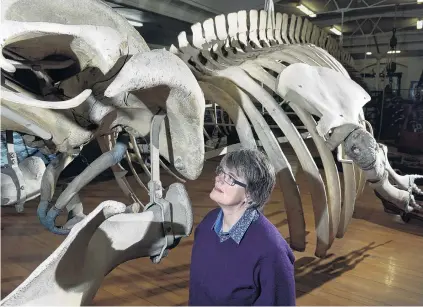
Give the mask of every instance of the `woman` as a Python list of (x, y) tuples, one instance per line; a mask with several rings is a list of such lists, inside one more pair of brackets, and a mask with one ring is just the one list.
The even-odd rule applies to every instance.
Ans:
[(214, 187), (210, 194), (210, 198), (217, 203), (219, 207), (209, 212), (195, 230), (191, 262), (190, 277), (189, 305), (226, 305), (234, 305), (238, 306), (255, 305), (277, 306), (284, 305), (295, 305), (294, 256), (289, 246), (274, 225), (261, 213), (270, 196), (275, 184), (275, 172), (267, 157), (261, 151), (244, 149), (234, 152), (228, 153), (222, 160), (217, 170)]

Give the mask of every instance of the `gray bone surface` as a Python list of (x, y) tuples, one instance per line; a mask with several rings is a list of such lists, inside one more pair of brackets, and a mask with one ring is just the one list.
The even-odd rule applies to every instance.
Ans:
[[(71, 232), (57, 249), (42, 263), (36, 268), (26, 280), (0, 302), (1, 306), (10, 306), (14, 305), (27, 306), (41, 305), (39, 306), (63, 305), (84, 306), (91, 302), (99, 288), (104, 277), (120, 264), (132, 259), (144, 257), (152, 257), (158, 255), (164, 243), (162, 215), (160, 210), (156, 205), (141, 213), (125, 213), (127, 207), (122, 203), (111, 201), (105, 201), (72, 228)], [(191, 234), (193, 223), (193, 218), (191, 204), (185, 189), (179, 182), (170, 186), (165, 198), (171, 202), (171, 207), (168, 208), (173, 230), (172, 236), (176, 241), (169, 249), (175, 248), (180, 239)]]
[[(69, 69), (73, 63), (78, 63), (80, 70), (60, 82), (56, 89), (43, 69), (35, 74), (45, 83), (42, 96), (27, 91), (16, 82), (6, 81), (1, 88), (7, 90), (1, 104), (7, 111), (2, 117), (2, 129), (14, 130), (40, 137), (48, 142), (52, 152), (68, 157), (74, 156), (88, 142), (99, 138), (103, 152), (112, 147), (115, 135), (122, 131), (130, 133), (135, 157), (148, 175), (136, 138), (149, 137), (153, 114), (166, 111), (168, 120), (160, 127), (159, 152), (186, 178), (194, 180), (201, 174), (204, 157), (203, 132), (205, 103), (204, 94), (210, 98), (214, 88), (218, 93), (216, 100), (229, 115), (244, 147), (262, 146), (276, 168), (284, 196), (292, 247), (298, 250), (305, 250), (305, 225), (301, 200), (295, 176), (299, 163), (312, 182), (313, 205), (316, 215), (317, 240), (316, 255), (323, 258), (335, 237), (342, 237), (352, 216), (357, 193), (361, 191), (367, 178), (375, 188), (391, 201), (404, 205), (409, 192), (422, 193), (414, 183), (416, 176), (398, 176), (387, 163), (386, 147), (375, 143), (363, 128), (364, 119), (362, 107), (368, 100), (367, 93), (352, 81), (344, 65), (354, 66), (353, 60), (324, 29), (320, 29), (305, 18), (277, 13), (275, 28), (267, 12), (254, 10), (220, 15), (192, 26), (192, 42), (184, 31), (178, 37), (178, 46), (171, 46), (169, 50), (150, 51), (139, 33), (122, 17), (101, 1), (5, 0), (2, 4), (1, 48), (5, 51), (0, 60), (0, 66), (11, 76), (16, 69), (31, 71), (30, 63), (38, 63), (41, 67)], [(105, 274), (127, 259), (158, 255), (165, 240), (157, 204), (142, 213), (135, 213), (141, 204), (123, 178), (125, 170), (117, 163), (113, 169), (119, 185), (132, 202), (129, 206), (108, 200), (86, 216), (77, 194), (73, 195), (66, 208), (75, 214), (64, 226), (71, 232), (64, 243), (20, 286), (3, 300), (1, 304), (56, 304), (66, 301), (76, 305), (88, 303), (95, 294)], [(311, 135), (324, 162), (325, 172), (329, 177), (324, 185), (302, 136), (277, 103), (275, 94), (295, 105), (293, 109)], [(189, 235), (192, 227), (192, 211), (183, 185), (171, 185), (167, 195), (174, 209), (175, 223), (182, 225), (181, 237)], [(258, 108), (259, 103), (266, 108), (282, 130), (296, 155), (295, 159), (288, 159)], [(57, 179), (51, 165), (44, 177), (42, 193), (43, 207), (51, 198)], [(343, 169), (344, 185), (343, 205), (340, 212), (339, 179), (335, 176), (336, 166), (329, 153), (337, 148)], [(68, 56), (65, 61), (49, 62), (43, 58), (56, 53)], [(106, 252), (94, 264), (93, 257), (98, 249)], [(131, 156), (127, 151), (125, 157), (132, 166)], [(260, 140), (252, 140), (254, 130)], [(299, 83), (306, 88), (293, 90)], [(61, 89), (64, 95), (50, 90)], [(348, 112), (341, 120), (340, 112)], [(31, 39), (22, 40), (22, 33)], [(320, 117), (316, 124), (312, 116)], [(121, 233), (131, 233), (127, 239)], [(405, 208), (415, 205), (410, 201)], [(328, 81), (337, 81), (330, 87)]]
[(384, 199), (392, 203), (407, 212), (422, 209), (416, 202), (412, 193), (423, 194), (421, 190), (414, 184), (414, 180), (423, 176), (409, 175), (403, 177), (395, 173), (393, 180), (397, 185), (396, 187), (389, 181), (390, 173), (392, 174), (392, 170), (387, 159), (387, 147), (383, 145), (379, 145), (372, 135), (368, 132), (362, 129), (356, 129), (348, 135), (344, 142), (346, 152), (364, 172), (367, 180), (372, 188), (376, 190)]
[[(74, 0), (65, 3), (56, 0), (46, 1), (7, 0), (2, 2), (1, 46), (10, 59), (1, 58), (0, 64), (8, 73), (26, 66), (25, 72), (32, 72), (30, 63), (38, 62), (44, 82), (49, 82), (49, 77), (44, 68), (58, 68), (68, 70), (72, 75), (55, 84), (45, 84), (45, 92), (56, 89), (44, 96), (27, 91), (17, 82), (6, 80), (1, 89), (8, 95), (2, 95), (2, 128), (40, 137), (49, 143), (49, 154), (77, 154), (84, 145), (96, 139), (125, 129), (135, 137), (148, 137), (152, 117), (157, 108), (165, 106), (169, 120), (163, 125), (160, 149), (163, 157), (167, 160), (186, 178), (193, 180), (201, 173), (204, 156), (204, 148), (192, 146), (203, 142), (204, 97), (193, 75), (181, 60), (165, 50), (150, 51), (142, 37), (127, 20), (101, 1), (93, 0), (88, 1)], [(71, 59), (46, 62), (45, 57), (59, 54)], [(136, 197), (122, 181), (118, 180), (125, 194), (137, 201)], [(170, 86), (170, 95), (166, 98), (165, 86)], [(136, 79), (131, 80), (133, 70), (138, 71)], [(74, 63), (79, 69), (72, 71)], [(156, 94), (145, 95), (148, 90)], [(97, 18), (93, 18), (92, 12), (96, 12)], [(153, 96), (159, 99), (150, 101)], [(164, 168), (172, 174), (170, 168)]]
[[(352, 81), (345, 66), (354, 67), (353, 59), (324, 29), (320, 29), (306, 18), (280, 13), (276, 14), (276, 25), (271, 23), (267, 12), (252, 10), (248, 12), (241, 11), (236, 14), (220, 15), (203, 23), (197, 23), (192, 28), (192, 41), (188, 41), (186, 32), (181, 33), (177, 46), (171, 46), (170, 50), (186, 62), (197, 78), (204, 81), (209, 77), (221, 76), (228, 79), (256, 100), (253, 103), (262, 102), (266, 91), (273, 91), (293, 105), (294, 112), (303, 120), (307, 122), (306, 129), (312, 132), (312, 138), (318, 146), (318, 153), (324, 161), (324, 167), (327, 177), (328, 204), (324, 205), (329, 214), (329, 237), (318, 232), (318, 241), (327, 243), (316, 254), (323, 256), (332, 243), (335, 237), (342, 238), (352, 217), (355, 200), (363, 191), (366, 180), (366, 175), (356, 162), (347, 155), (344, 140), (353, 130), (366, 128), (362, 107), (370, 100), (370, 96), (359, 85)], [(331, 154), (335, 149), (338, 153), (337, 158), (342, 163), (344, 188), (342, 196), (335, 162)], [(254, 78), (258, 85), (264, 88), (263, 95), (258, 96), (254, 94), (254, 86), (244, 86), (249, 78)], [(416, 177), (399, 177), (388, 167), (388, 171), (400, 186), (407, 187), (407, 181)], [(288, 213), (291, 236), (300, 229)], [(230, 76), (235, 66), (244, 70), (249, 76)], [(287, 137), (289, 142), (293, 142), (292, 134)], [(259, 137), (261, 144), (268, 142)], [(312, 116), (319, 117), (316, 124)], [(418, 188), (413, 184), (413, 190), (419, 192)], [(298, 84), (304, 88), (298, 89)], [(307, 164), (303, 159), (303, 166)], [(270, 155), (271, 151), (265, 151)]]

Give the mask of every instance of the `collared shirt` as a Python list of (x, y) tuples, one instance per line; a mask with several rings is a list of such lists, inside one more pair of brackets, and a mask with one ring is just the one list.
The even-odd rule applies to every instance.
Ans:
[(218, 236), (219, 236), (220, 242), (223, 242), (230, 238), (231, 238), (238, 244), (240, 243), (251, 223), (256, 220), (259, 216), (258, 211), (254, 208), (248, 208), (243, 215), (233, 227), (227, 232), (222, 232), (223, 220), (223, 212), (221, 209), (212, 228), (213, 228)]

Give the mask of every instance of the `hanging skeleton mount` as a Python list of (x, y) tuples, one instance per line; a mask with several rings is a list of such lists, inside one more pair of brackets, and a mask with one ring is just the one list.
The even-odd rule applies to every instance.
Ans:
[[(306, 250), (306, 226), (296, 173), (300, 166), (308, 180), (314, 214), (316, 235), (315, 255), (324, 258), (336, 238), (343, 238), (352, 217), (355, 203), (367, 182), (384, 198), (402, 210), (415, 211), (421, 209), (414, 196), (423, 192), (414, 184), (415, 175), (399, 176), (388, 164), (386, 146), (376, 142), (361, 109), (371, 98), (350, 76), (354, 61), (326, 31), (312, 24), (308, 19), (283, 13), (269, 14), (263, 10), (241, 11), (209, 19), (191, 26), (192, 35), (183, 32), (178, 35), (178, 43), (167, 50), (150, 50), (142, 37), (127, 20), (99, 0), (2, 0), (0, 42), (0, 66), (2, 70), (1, 130), (21, 132), (31, 145), (57, 157), (44, 168), (33, 161), (18, 161), (13, 158), (13, 146), (9, 146), (10, 167), (2, 173), (2, 205), (14, 205), (21, 212), (26, 201), (34, 197), (38, 202), (37, 214), (42, 228), (57, 234), (67, 235), (62, 244), (20, 285), (1, 301), (1, 305), (87, 305), (95, 295), (105, 275), (121, 263), (133, 258), (148, 257), (156, 264), (192, 232), (193, 221), (192, 206), (184, 184), (185, 180), (196, 180), (201, 173), (206, 159), (240, 147), (263, 148), (276, 170), (284, 201), (279, 207), (287, 213), (291, 247), (298, 251)], [(91, 212), (85, 213), (78, 192), (107, 168), (112, 168), (117, 183), (128, 200), (127, 204), (107, 199)], [(53, 201), (61, 172), (78, 156), (85, 145), (96, 140), (103, 153), (80, 174), (62, 187), (63, 191)], [(240, 140), (238, 144), (206, 150), (217, 143), (206, 130), (211, 126), (215, 128), (211, 134)], [(160, 181), (160, 166), (178, 181), (165, 188)], [(125, 160), (140, 189), (133, 189), (126, 178), (127, 171), (120, 163)], [(56, 218), (66, 210), (69, 218), (64, 225), (56, 225)], [(138, 194), (140, 190), (150, 194), (150, 202), (143, 205)], [(147, 183), (141, 179), (140, 170), (151, 179)], [(318, 169), (315, 158), (321, 158), (323, 170)], [(211, 116), (213, 123), (205, 122)]]

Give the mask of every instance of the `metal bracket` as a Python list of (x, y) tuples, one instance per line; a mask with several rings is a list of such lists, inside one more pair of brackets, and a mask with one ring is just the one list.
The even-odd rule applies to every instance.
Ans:
[(159, 263), (163, 257), (166, 257), (168, 253), (168, 247), (174, 243), (174, 237), (172, 224), (171, 205), (167, 200), (163, 198), (163, 190), (160, 178), (160, 163), (159, 142), (160, 128), (162, 123), (166, 116), (163, 112), (154, 116), (151, 124), (150, 133), (150, 142), (151, 146), (150, 151), (151, 173), (151, 179), (148, 185), (149, 189), (150, 201), (146, 206), (144, 210), (147, 210), (154, 206), (159, 206), (161, 213), (163, 230), (165, 237), (165, 243), (162, 248), (160, 254), (155, 256), (150, 257), (153, 263)]
[(353, 160), (349, 159), (345, 159), (342, 157), (343, 151), (343, 146), (344, 145), (340, 144), (337, 149), (337, 158), (338, 162), (342, 163), (353, 164), (354, 162)]
[(172, 228), (171, 204), (165, 199), (161, 198), (157, 198), (155, 202), (153, 203), (150, 202), (145, 208), (145, 211), (154, 206), (158, 206), (161, 212), (162, 222), (163, 231), (165, 236), (165, 242), (163, 246), (159, 255), (151, 256), (150, 258), (152, 262), (156, 264), (160, 262), (162, 258), (168, 256), (168, 247), (173, 245), (174, 241), (173, 226)]
[(151, 126), (150, 131), (150, 152), (151, 174), (151, 179), (148, 185), (150, 192), (150, 203), (154, 203), (157, 198), (162, 198), (162, 187), (160, 179), (160, 160), (159, 143), (160, 127), (166, 116), (166, 114), (158, 114), (153, 117)]
[(17, 196), (17, 202), (15, 206), (16, 211), (20, 213), (24, 211), (24, 204), (26, 200), (27, 196), (25, 189), (25, 180), (23, 175), (19, 167), (18, 163), (18, 159), (14, 149), (14, 144), (13, 131), (9, 130), (6, 130), (7, 152), (8, 163), (14, 172), (15, 176), (13, 179), (18, 191)]

